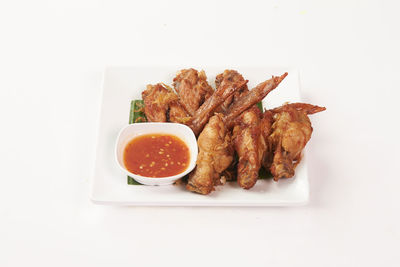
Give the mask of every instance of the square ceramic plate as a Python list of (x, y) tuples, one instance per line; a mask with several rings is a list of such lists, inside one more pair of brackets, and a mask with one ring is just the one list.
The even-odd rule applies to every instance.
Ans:
[[(219, 186), (209, 195), (205, 196), (189, 192), (180, 186), (158, 186), (128, 185), (126, 175), (118, 168), (114, 155), (114, 147), (119, 130), (128, 123), (131, 99), (141, 99), (141, 92), (145, 89), (147, 84), (154, 84), (160, 82), (171, 84), (177, 70), (182, 69), (178, 67), (115, 67), (104, 70), (103, 91), (98, 133), (95, 167), (90, 197), (94, 203), (116, 205), (155, 206), (280, 206), (306, 204), (309, 197), (309, 188), (305, 157), (297, 168), (295, 177), (290, 179), (282, 179), (276, 183), (272, 179), (258, 180), (257, 184), (250, 190), (243, 190), (234, 182), (230, 182), (223, 186)], [(284, 68), (235, 68), (249, 81), (248, 86), (252, 88), (274, 75), (282, 75), (286, 70), (289, 74), (276, 89), (269, 94), (263, 101), (263, 106), (269, 108), (279, 106), (285, 102), (300, 102), (299, 89), (299, 79), (297, 70)], [(217, 74), (222, 72), (227, 67), (213, 67), (199, 66), (198, 70), (205, 69), (210, 84), (214, 87), (214, 81)]]

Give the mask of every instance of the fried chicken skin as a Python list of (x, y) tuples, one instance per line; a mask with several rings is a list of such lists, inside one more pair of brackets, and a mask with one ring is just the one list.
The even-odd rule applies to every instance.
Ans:
[(177, 123), (186, 124), (191, 118), (190, 116), (182, 106), (179, 101), (173, 101), (169, 103), (168, 117), (168, 121)]
[(233, 131), (233, 141), (235, 150), (238, 154), (239, 160), (237, 167), (237, 181), (240, 186), (245, 189), (249, 189), (254, 186), (257, 181), (263, 155), (266, 149), (265, 141), (261, 133), (260, 122), (261, 112), (258, 107), (253, 106), (253, 107), (245, 111), (236, 119)]
[(192, 129), (196, 136), (199, 135), (203, 128), (209, 120), (211, 116), (213, 116), (215, 110), (229, 97), (237, 90), (245, 85), (249, 81), (240, 81), (242, 82), (231, 84), (233, 83), (223, 81), (218, 88), (200, 107), (194, 114), (191, 120), (187, 125)]
[(144, 101), (145, 106), (144, 109), (146, 117), (149, 122), (167, 122), (167, 113), (169, 108), (169, 104), (174, 101), (177, 101), (178, 99), (177, 95), (171, 90), (166, 88), (163, 84), (159, 83), (155, 85), (147, 85), (147, 89), (142, 92), (142, 98)]
[(265, 141), (265, 145), (266, 145), (264, 153), (263, 152), (262, 165), (267, 169), (269, 169), (272, 163), (274, 154), (273, 147), (272, 143), (268, 141), (268, 139), (272, 132), (272, 126), (274, 121), (273, 117), (273, 113), (269, 110), (265, 110), (263, 114), (262, 113), (262, 118), (260, 122), (260, 126), (261, 134), (263, 138)]
[(325, 108), (308, 104), (300, 103), (296, 103), (292, 104), (287, 104), (269, 111), (273, 114), (273, 123), (270, 129), (271, 133), (268, 137), (267, 142), (273, 151), (273, 155), (272, 162), (265, 161), (264, 166), (270, 169), (275, 181), (281, 178), (289, 178), (294, 176), (295, 168), (301, 159), (301, 153), (308, 141), (310, 140), (313, 129), (310, 120), (307, 115), (323, 111)]
[[(234, 70), (225, 70), (224, 72), (216, 76), (215, 83), (217, 90), (222, 83), (225, 79), (225, 83), (229, 83), (234, 84), (243, 82), (245, 80), (241, 74)], [(240, 88), (232, 95), (225, 100), (223, 104), (219, 107), (218, 112), (225, 113), (231, 104), (239, 98), (243, 93), (248, 91), (248, 88), (246, 83), (245, 85)]]
[(282, 75), (277, 77), (272, 76), (274, 77), (261, 83), (251, 90), (242, 94), (237, 101), (232, 104), (225, 113), (225, 121), (226, 125), (229, 129), (234, 127), (234, 120), (243, 112), (254, 105), (260, 101), (280, 84), (280, 82), (287, 76), (287, 72)]
[(195, 112), (204, 102), (207, 99), (212, 95), (214, 91), (210, 85), (208, 84), (206, 75), (204, 71), (197, 72), (197, 70), (190, 68), (192, 69), (184, 69), (178, 72), (176, 76), (173, 80), (173, 85), (179, 97), (179, 101), (188, 113), (189, 115), (193, 116)]
[(219, 174), (229, 167), (233, 159), (233, 148), (231, 142), (231, 136), (224, 123), (222, 114), (217, 114), (212, 116), (198, 138), (198, 142), (199, 152), (196, 164), (197, 164), (195, 169), (189, 176), (188, 183), (186, 187), (190, 191), (202, 194), (208, 194), (214, 190), (214, 186), (221, 183)]

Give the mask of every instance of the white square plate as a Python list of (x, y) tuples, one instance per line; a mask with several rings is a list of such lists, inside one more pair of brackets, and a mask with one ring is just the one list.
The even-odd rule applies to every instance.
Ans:
[[(126, 175), (120, 171), (114, 158), (114, 147), (119, 130), (128, 123), (131, 99), (141, 99), (141, 92), (145, 89), (147, 84), (154, 84), (160, 82), (171, 84), (177, 70), (183, 68), (169, 67), (114, 67), (104, 70), (103, 91), (98, 133), (98, 139), (94, 175), (92, 181), (91, 198), (94, 203), (101, 204), (147, 206), (280, 206), (306, 204), (309, 197), (309, 188), (305, 157), (296, 169), (296, 176), (290, 179), (282, 179), (276, 183), (272, 179), (258, 180), (256, 185), (251, 190), (243, 190), (234, 182), (229, 182), (225, 185), (216, 187), (216, 191), (206, 196), (192, 193), (179, 186), (158, 186), (128, 185)], [(289, 74), (276, 89), (269, 94), (263, 101), (263, 106), (269, 108), (279, 106), (286, 102), (300, 102), (298, 70), (283, 68), (235, 68), (242, 74), (244, 78), (249, 80), (248, 87), (252, 88), (259, 83), (264, 81), (274, 75), (282, 75), (286, 70)], [(214, 81), (217, 74), (223, 72), (224, 68), (202, 66), (195, 69), (205, 69), (210, 85), (215, 86)]]

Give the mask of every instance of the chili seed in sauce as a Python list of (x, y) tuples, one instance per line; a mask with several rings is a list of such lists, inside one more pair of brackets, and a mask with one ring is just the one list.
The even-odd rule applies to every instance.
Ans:
[[(170, 176), (179, 174), (185, 170), (189, 164), (190, 156), (188, 146), (179, 138), (173, 135), (163, 134), (150, 134), (136, 137), (127, 144), (124, 151), (124, 163), (126, 168), (131, 172), (138, 175), (157, 178)], [(173, 162), (179, 162), (176, 164)]]

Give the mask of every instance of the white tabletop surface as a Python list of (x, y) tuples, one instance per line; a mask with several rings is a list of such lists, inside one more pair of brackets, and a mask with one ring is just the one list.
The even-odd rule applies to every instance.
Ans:
[[(0, 150), (0, 266), (267, 266), (400, 266), (400, 214), (399, 135), (400, 63), (399, 5), (397, 1), (150, 1), (114, 1), (100, 0), (40, 1), (1, 1), (0, 6)], [(175, 65), (188, 66), (193, 65), (221, 65), (238, 69), (242, 66), (292, 66), (300, 69), (303, 101), (326, 106), (328, 110), (312, 117), (314, 132), (309, 147), (308, 162), (311, 196), (309, 205), (300, 207), (273, 208), (139, 207), (116, 207), (95, 205), (89, 201), (89, 186), (94, 164), (96, 130), (99, 113), (101, 73), (106, 65), (145, 66)]]

